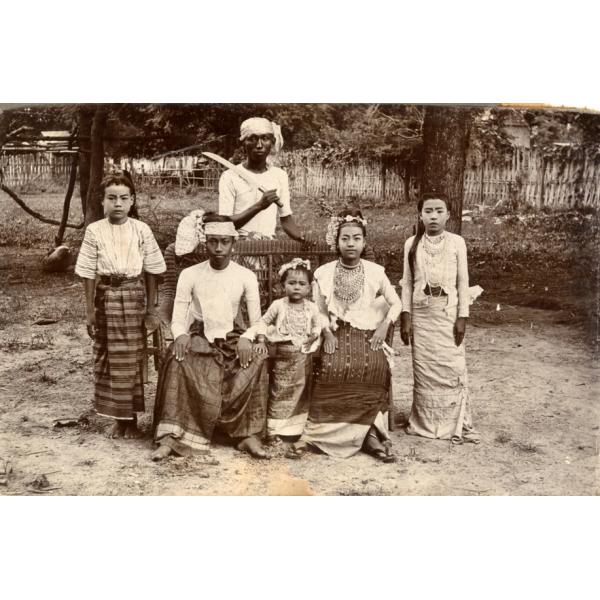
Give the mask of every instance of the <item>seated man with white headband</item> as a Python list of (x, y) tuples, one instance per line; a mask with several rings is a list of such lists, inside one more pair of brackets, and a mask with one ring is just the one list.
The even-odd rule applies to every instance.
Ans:
[(235, 321), (241, 301), (245, 300), (250, 324), (254, 324), (261, 317), (258, 283), (255, 273), (229, 260), (238, 234), (231, 219), (214, 213), (207, 213), (197, 219), (198, 237), (205, 245), (209, 260), (184, 269), (178, 279), (171, 327), (174, 341), (160, 374), (154, 413), (155, 441), (160, 445), (152, 455), (152, 460), (160, 460), (171, 454), (186, 456), (196, 451), (207, 453), (215, 429), (222, 431), (236, 443), (238, 449), (258, 458), (267, 458), (259, 437), (265, 428), (268, 378), (264, 357), (252, 353), (252, 342), (239, 336), (245, 331)]
[[(278, 214), (281, 226), (288, 236), (295, 240), (305, 241), (305, 236), (293, 219), (291, 207), (288, 177), (283, 169), (267, 164), (267, 158), (273, 149), (277, 153), (283, 144), (283, 140), (279, 126), (267, 119), (255, 117), (245, 120), (241, 125), (241, 133), (240, 138), (247, 158), (240, 167), (248, 172), (248, 179), (251, 183), (229, 169), (222, 175), (219, 182), (219, 192), (218, 213), (224, 215), (229, 215), (242, 237), (249, 236), (272, 239), (275, 235)], [(267, 191), (262, 193), (259, 188)]]

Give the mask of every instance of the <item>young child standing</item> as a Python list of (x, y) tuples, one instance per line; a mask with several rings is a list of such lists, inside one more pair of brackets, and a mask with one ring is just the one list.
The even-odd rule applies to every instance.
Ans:
[(307, 298), (312, 289), (313, 277), (308, 259), (294, 258), (291, 262), (284, 264), (279, 271), (280, 280), (285, 292), (285, 297), (274, 301), (256, 325), (246, 331), (243, 337), (257, 340), (253, 352), (264, 355), (268, 354), (266, 341), (275, 346), (275, 354), (270, 375), (269, 396), (267, 415), (267, 433), (270, 442), (277, 442), (283, 436), (298, 436), (302, 434), (307, 417), (312, 368), (312, 353), (318, 348), (321, 329), (321, 319), (318, 306)]
[[(469, 284), (466, 243), (462, 237), (445, 230), (449, 215), (447, 200), (443, 195), (428, 192), (418, 203), (419, 222), (416, 235), (409, 238), (405, 243), (402, 289), (401, 338), (405, 345), (412, 344), (414, 387), (412, 408), (406, 433), (432, 438), (447, 439), (459, 444), (467, 441), (479, 443), (479, 437), (472, 427), (465, 356), (464, 337), (471, 299)], [(479, 288), (471, 288), (476, 293)]]
[(100, 185), (105, 218), (88, 225), (75, 267), (75, 273), (84, 279), (88, 333), (93, 340), (95, 393), (94, 404), (97, 414), (115, 419), (115, 423), (109, 433), (109, 437), (137, 438), (141, 435), (137, 427), (136, 413), (144, 411), (142, 368), (146, 333), (145, 328), (151, 329), (159, 325), (156, 313), (156, 276), (166, 270), (165, 263), (153, 234), (148, 225), (130, 216), (135, 213), (135, 189), (131, 177), (125, 173), (108, 175)]

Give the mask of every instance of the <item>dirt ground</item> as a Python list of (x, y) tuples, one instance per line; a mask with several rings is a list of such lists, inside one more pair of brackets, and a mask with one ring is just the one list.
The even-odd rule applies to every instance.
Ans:
[[(457, 446), (405, 435), (401, 425), (410, 410), (412, 377), (409, 350), (394, 336), (398, 354), (393, 380), (398, 426), (392, 435), (398, 462), (385, 466), (362, 454), (346, 460), (311, 453), (298, 462), (275, 456), (269, 461), (256, 461), (228, 446), (214, 445), (211, 462), (202, 457), (168, 459), (158, 465), (150, 461), (151, 439), (124, 441), (107, 439), (102, 433), (108, 422), (90, 415), (92, 388), (91, 343), (85, 332), (82, 287), (72, 273), (49, 275), (37, 270), (42, 251), (2, 247), (0, 257), (0, 457), (13, 465), (6, 485), (0, 485), (0, 495), (215, 495), (309, 495), (598, 495), (599, 443), (598, 372), (581, 322), (573, 322), (572, 311), (546, 310), (506, 304), (492, 293), (485, 295), (474, 305), (467, 335), (467, 354), (475, 425), (482, 435), (482, 444)], [(150, 382), (146, 389), (146, 412), (140, 424), (149, 430), (156, 376), (150, 366)], [(55, 419), (77, 419), (86, 413), (89, 417), (72, 426), (55, 427)], [(45, 474), (47, 486), (36, 489), (35, 478)], [(47, 325), (34, 325), (40, 317), (58, 321)]]
[[(72, 273), (50, 275), (40, 271), (40, 262), (56, 230), (27, 216), (3, 194), (0, 203), (4, 218), (0, 223), (0, 494), (85, 495), (248, 494), (407, 495), (589, 495), (600, 493), (599, 466), (600, 407), (598, 401), (598, 303), (597, 254), (600, 227), (597, 215), (570, 213), (559, 215), (511, 215), (508, 222), (491, 215), (462, 225), (470, 256), (471, 282), (484, 287), (485, 293), (472, 307), (466, 341), (474, 421), (483, 438), (481, 445), (456, 446), (406, 435), (401, 427), (410, 410), (412, 374), (409, 351), (395, 335), (396, 363), (393, 380), (398, 426), (392, 435), (398, 462), (386, 466), (361, 453), (347, 461), (313, 453), (296, 462), (278, 456), (267, 462), (257, 462), (230, 447), (215, 444), (211, 460), (170, 458), (158, 465), (149, 460), (152, 440), (110, 441), (102, 433), (109, 423), (90, 414), (93, 387), (91, 342), (85, 333), (82, 285)], [(411, 207), (367, 207), (372, 243), (392, 256), (387, 269), (395, 284), (401, 269), (401, 246), (415, 219)], [(193, 207), (214, 208), (214, 195), (164, 195), (159, 192), (138, 194), (143, 219), (150, 223), (159, 240), (171, 240), (179, 218)], [(325, 220), (309, 199), (295, 198), (295, 209), (315, 236), (322, 237)], [(27, 195), (27, 202), (35, 209), (56, 219), (60, 215), (63, 194), (58, 192)], [(157, 375), (150, 366), (142, 428), (149, 430)], [(81, 230), (68, 230), (67, 243), (76, 248), (81, 237)], [(44, 473), (48, 485), (38, 489), (31, 483)], [(74, 426), (55, 427), (56, 419), (74, 419)], [(77, 202), (72, 203), (70, 222), (79, 222)], [(4, 460), (11, 462), (12, 470), (3, 486)], [(46, 325), (33, 324), (43, 318), (57, 321)]]

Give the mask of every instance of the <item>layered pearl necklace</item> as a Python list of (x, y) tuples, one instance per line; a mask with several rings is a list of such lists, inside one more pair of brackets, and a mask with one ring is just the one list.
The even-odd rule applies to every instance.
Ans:
[(445, 281), (447, 262), (446, 257), (447, 237), (445, 232), (437, 236), (429, 236), (424, 233), (423, 241), (424, 259), (425, 279), (430, 288), (441, 288)]
[(288, 302), (284, 322), (286, 333), (288, 333), (292, 340), (300, 340), (306, 337), (307, 325), (307, 317), (304, 304), (304, 299), (302, 302), (296, 303)]
[(361, 260), (357, 265), (351, 266), (346, 265), (339, 260), (335, 267), (334, 282), (334, 297), (346, 305), (354, 304), (360, 297), (363, 291), (365, 279), (364, 267)]

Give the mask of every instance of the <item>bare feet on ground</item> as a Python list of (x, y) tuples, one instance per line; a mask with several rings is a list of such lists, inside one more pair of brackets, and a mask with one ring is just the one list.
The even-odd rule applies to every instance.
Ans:
[(137, 426), (137, 422), (129, 422), (126, 427), (123, 436), (124, 439), (141, 439), (144, 435), (142, 431), (139, 430)]
[(166, 445), (160, 445), (151, 455), (151, 460), (157, 462), (169, 456), (172, 452), (171, 448)]
[(128, 425), (127, 421), (116, 420), (114, 424), (110, 427), (106, 433), (106, 437), (113, 439), (123, 438)]
[(269, 458), (268, 454), (264, 450), (260, 441), (254, 436), (250, 436), (245, 438), (237, 445), (237, 449), (247, 453), (254, 457), (254, 458), (265, 459)]

